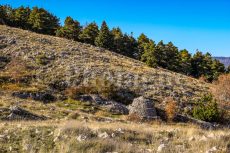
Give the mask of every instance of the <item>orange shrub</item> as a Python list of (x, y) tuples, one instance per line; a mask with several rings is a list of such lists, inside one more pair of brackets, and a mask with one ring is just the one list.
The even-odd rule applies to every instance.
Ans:
[(212, 92), (215, 97), (219, 103), (230, 105), (230, 74), (224, 74), (226, 75), (221, 75), (215, 83), (214, 81), (214, 85), (212, 89)]
[(172, 99), (174, 98), (169, 97), (171, 98), (167, 98), (166, 101), (166, 105), (165, 110), (167, 118), (169, 121), (172, 121), (176, 115), (177, 111), (177, 103)]

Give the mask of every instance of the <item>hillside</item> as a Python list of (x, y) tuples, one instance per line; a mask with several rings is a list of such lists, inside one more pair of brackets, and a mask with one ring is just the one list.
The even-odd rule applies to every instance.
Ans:
[[(178, 103), (179, 109), (178, 111), (183, 114), (190, 106), (194, 99), (198, 98), (209, 90), (209, 85), (198, 80), (176, 73), (159, 68), (151, 68), (140, 62), (97, 47), (60, 38), (38, 34), (23, 30), (0, 25), (0, 139), (0, 152), (94, 152), (98, 153), (111, 152), (138, 152), (142, 153), (161, 152), (196, 152), (198, 149), (202, 151), (217, 150), (221, 152), (228, 150), (229, 146), (228, 140), (230, 135), (228, 129), (218, 130), (211, 132), (205, 130), (206, 127), (201, 123), (202, 130), (198, 126), (184, 123), (167, 125), (164, 120), (161, 113), (164, 108), (166, 97), (172, 97)], [(145, 109), (148, 116), (148, 111), (152, 111), (153, 115), (157, 115), (155, 122), (139, 122), (139, 117), (128, 115), (127, 108), (131, 111), (131, 107), (126, 105), (131, 104), (139, 110)], [(114, 95), (108, 99), (102, 99), (112, 92)], [(85, 94), (79, 99), (75, 99), (78, 93)], [(97, 88), (97, 94), (89, 92), (93, 89)], [(156, 108), (149, 108), (155, 104)]]
[(26, 63), (30, 68), (31, 75), (36, 75), (33, 80), (33, 84), (43, 85), (43, 88), (48, 90), (50, 84), (60, 82), (66, 87), (75, 86), (85, 83), (86, 84), (96, 78), (102, 78), (110, 81), (123, 89), (128, 89), (132, 91), (138, 92), (139, 95), (144, 95), (161, 100), (165, 97), (171, 96), (180, 101), (190, 100), (198, 96), (207, 89), (206, 85), (195, 79), (179, 74), (162, 69), (155, 69), (147, 67), (146, 65), (138, 61), (113, 53), (103, 49), (88, 45), (59, 38), (43, 35), (36, 34), (30, 32), (4, 26), (0, 26), (1, 36), (1, 56), (4, 57), (9, 56), (13, 59), (20, 59), (22, 63)]
[(226, 66), (224, 67), (226, 67), (230, 66), (230, 57), (213, 57), (218, 60)]

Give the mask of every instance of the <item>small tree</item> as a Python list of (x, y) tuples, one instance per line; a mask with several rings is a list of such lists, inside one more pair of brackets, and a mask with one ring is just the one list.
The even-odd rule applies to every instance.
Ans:
[(145, 48), (146, 44), (150, 43), (150, 39), (144, 34), (143, 33), (137, 38), (138, 46), (138, 52), (137, 59), (141, 60), (141, 56), (145, 53)]
[(95, 38), (95, 42), (96, 46), (101, 47), (108, 49), (113, 49), (113, 38), (108, 26), (107, 25), (105, 21), (103, 21), (100, 31), (96, 39)]
[(99, 31), (98, 26), (94, 21), (93, 23), (91, 23), (84, 28), (79, 36), (80, 41), (84, 43), (89, 43), (87, 44), (95, 45), (95, 40), (98, 35)]
[(155, 54), (155, 43), (152, 41), (148, 42), (150, 43), (146, 43), (142, 45), (143, 51), (145, 52), (143, 52), (141, 57), (141, 61), (145, 62), (148, 66), (155, 67), (157, 66), (157, 60)]
[(0, 24), (5, 24), (10, 26), (14, 26), (14, 11), (11, 6), (7, 5), (0, 5)]
[(59, 28), (59, 19), (55, 16), (50, 13), (44, 9), (42, 8), (34, 7), (31, 12), (28, 20), (28, 24), (31, 26), (31, 30), (32, 30), (36, 32), (45, 34), (54, 35), (56, 30)]
[(196, 102), (196, 106), (193, 109), (193, 117), (197, 119), (199, 119), (205, 121), (211, 122), (215, 122), (219, 121), (220, 117), (221, 117), (221, 113), (218, 107), (216, 100), (214, 99), (213, 98), (211, 94), (208, 94), (201, 97), (201, 99)]
[(22, 6), (20, 7), (16, 9), (15, 8), (14, 14), (15, 26), (18, 27), (25, 29), (29, 29), (28, 20), (29, 16), (31, 11), (29, 7), (26, 7), (26, 8)]
[(65, 24), (64, 27), (62, 27), (56, 31), (56, 36), (61, 37), (68, 38), (66, 39), (71, 39), (77, 41), (75, 40), (79, 40), (79, 35), (81, 31), (81, 27), (79, 22), (75, 20), (74, 21), (71, 17), (67, 17), (65, 20)]

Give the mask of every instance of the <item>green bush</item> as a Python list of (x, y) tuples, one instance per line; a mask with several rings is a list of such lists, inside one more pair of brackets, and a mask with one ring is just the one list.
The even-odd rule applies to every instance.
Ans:
[(218, 108), (218, 106), (216, 100), (214, 99), (213, 98), (211, 94), (206, 94), (208, 95), (204, 95), (201, 99), (196, 102), (196, 106), (193, 108), (193, 112), (192, 114), (194, 118), (199, 119), (205, 121), (211, 122), (215, 122), (219, 121), (219, 120), (221, 116), (221, 112)]

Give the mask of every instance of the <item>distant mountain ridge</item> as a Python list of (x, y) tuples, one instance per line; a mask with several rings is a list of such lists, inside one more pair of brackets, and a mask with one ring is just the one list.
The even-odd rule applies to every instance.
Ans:
[(226, 67), (230, 66), (230, 57), (213, 57), (218, 60), (226, 66), (224, 67)]

